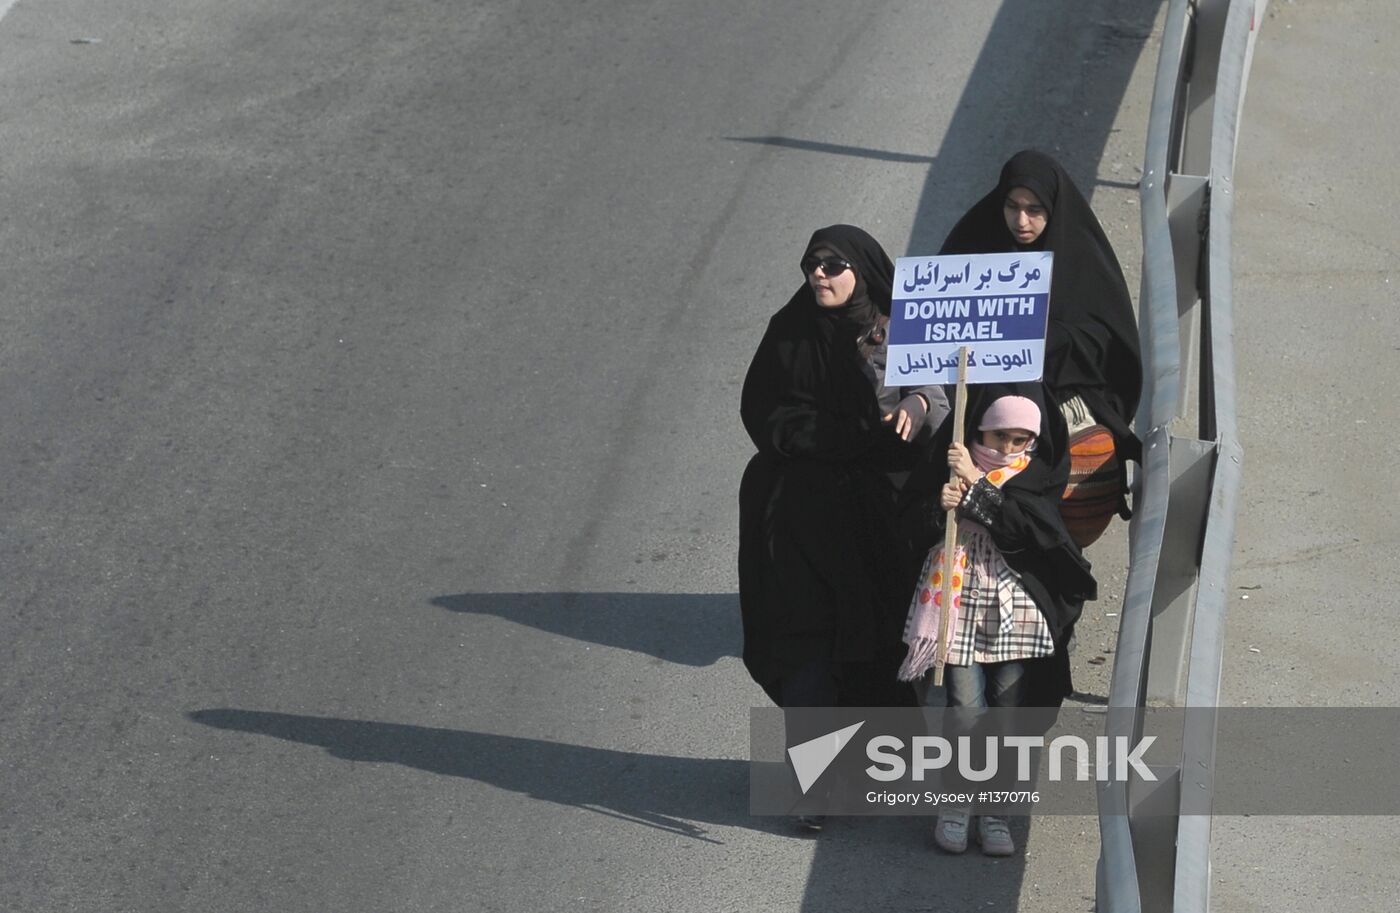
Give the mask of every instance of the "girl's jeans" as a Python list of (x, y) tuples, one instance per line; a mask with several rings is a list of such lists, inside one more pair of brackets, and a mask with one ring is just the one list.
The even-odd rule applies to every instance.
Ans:
[[(977, 708), (1000, 707), (1017, 707), (1022, 705), (1026, 680), (1024, 664), (1018, 661), (985, 664), (975, 663), (965, 666), (945, 666), (946, 706)], [(935, 689), (930, 689), (928, 697), (933, 697)], [(931, 705), (927, 699), (924, 704)]]
[[(932, 675), (926, 676), (919, 696), (925, 707), (966, 708), (963, 712), (943, 717), (950, 733), (974, 733), (972, 753), (976, 769), (985, 769), (988, 758), (977, 746), (983, 745), (980, 736), (1000, 734), (998, 723), (981, 719), (988, 708), (1012, 708), (1022, 706), (1027, 681), (1024, 664), (1020, 661), (981, 664), (975, 663), (965, 666), (944, 666), (944, 687), (932, 687)], [(1007, 782), (1006, 775), (1014, 765), (1007, 763), (1007, 768), (997, 765), (1001, 776), (991, 783), (979, 784), (983, 788), (990, 786), (1006, 789), (1033, 787)], [(976, 792), (978, 785), (945, 779), (945, 783), (957, 791)], [(1010, 758), (1001, 758), (1002, 763), (1009, 762)]]

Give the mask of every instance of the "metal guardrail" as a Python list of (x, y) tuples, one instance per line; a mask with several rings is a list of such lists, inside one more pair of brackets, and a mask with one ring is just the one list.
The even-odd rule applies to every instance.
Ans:
[[(1134, 481), (1128, 578), (1111, 684), (1105, 735), (1136, 740), (1146, 733), (1145, 707), (1213, 708), (1218, 706), (1226, 601), (1242, 455), (1236, 431), (1231, 256), (1234, 163), (1238, 125), (1253, 48), (1268, 0), (1169, 0), (1149, 122), (1141, 200), (1143, 267), (1140, 310), (1145, 386), (1135, 425), (1145, 441), (1142, 470)], [(1183, 790), (1213, 790), (1215, 727), (1211, 713), (1188, 715), (1193, 723), (1171, 737), (1182, 745), (1179, 763), (1155, 769), (1157, 784), (1120, 783), (1114, 776), (1099, 786), (1100, 855), (1097, 891), (1099, 913), (1205, 913), (1209, 910), (1211, 818), (1180, 814)]]

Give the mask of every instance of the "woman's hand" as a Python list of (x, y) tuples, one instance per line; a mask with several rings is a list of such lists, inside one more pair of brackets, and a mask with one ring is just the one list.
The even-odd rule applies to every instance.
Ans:
[(923, 426), (928, 410), (928, 403), (921, 394), (915, 393), (902, 399), (891, 413), (886, 414), (882, 419), (887, 423), (894, 421), (895, 430), (904, 441), (910, 441)]
[(960, 504), (965, 493), (970, 486), (961, 480), (954, 479), (949, 481), (941, 490), (940, 505), (944, 511), (952, 510)]
[(985, 475), (975, 465), (967, 448), (959, 443), (953, 443), (950, 447), (948, 453), (948, 464), (955, 475), (969, 487)]

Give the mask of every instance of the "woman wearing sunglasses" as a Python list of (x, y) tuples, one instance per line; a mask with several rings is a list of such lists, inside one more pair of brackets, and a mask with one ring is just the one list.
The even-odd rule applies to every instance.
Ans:
[(896, 486), (949, 408), (939, 386), (899, 390), (881, 386), (894, 265), (877, 241), (859, 227), (836, 225), (814, 232), (800, 261), (803, 283), (770, 322), (747, 373), (741, 398), (741, 418), (758, 451), (748, 465), (741, 482), (739, 568), (745, 667), (779, 707), (906, 704), (911, 698), (894, 676), (902, 657), (903, 593), (892, 523)]

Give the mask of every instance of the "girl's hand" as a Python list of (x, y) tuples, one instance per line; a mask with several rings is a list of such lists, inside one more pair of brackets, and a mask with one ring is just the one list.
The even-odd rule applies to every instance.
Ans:
[(940, 504), (944, 511), (952, 510), (958, 506), (969, 486), (960, 480), (951, 480), (941, 489)]
[(954, 443), (949, 447), (948, 458), (948, 464), (955, 474), (968, 486), (974, 483), (984, 475), (975, 465), (967, 448), (959, 443)]

